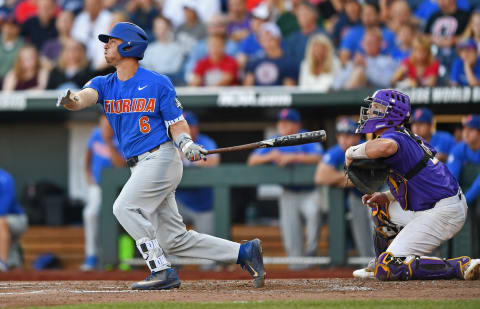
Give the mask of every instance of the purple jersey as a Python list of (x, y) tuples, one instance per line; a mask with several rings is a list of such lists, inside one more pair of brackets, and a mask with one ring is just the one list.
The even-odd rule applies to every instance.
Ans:
[[(394, 172), (390, 174), (388, 184), (392, 193), (401, 204), (402, 208), (414, 211), (420, 211), (430, 209), (440, 200), (457, 194), (459, 187), (458, 183), (455, 178), (444, 164), (437, 160), (429, 160), (426, 166), (406, 182), (406, 187), (398, 181), (394, 181), (402, 177), (395, 177), (395, 172), (401, 175), (407, 174), (424, 156), (424, 152), (414, 139), (404, 133), (396, 131), (393, 127), (381, 135), (382, 138), (386, 138), (394, 140), (398, 146), (398, 151), (393, 155), (385, 159), (385, 162), (392, 168)], [(425, 145), (435, 154), (436, 153), (433, 147), (424, 141)]]

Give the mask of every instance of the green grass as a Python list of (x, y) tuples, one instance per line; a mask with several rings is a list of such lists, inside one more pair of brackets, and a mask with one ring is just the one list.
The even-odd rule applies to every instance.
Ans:
[[(383, 309), (441, 309), (445, 308), (468, 309), (476, 309), (480, 308), (480, 298), (473, 300), (376, 300), (347, 300), (303, 301), (275, 301), (227, 302), (162, 302), (128, 303), (90, 304), (56, 306), (55, 308), (73, 309), (92, 308), (97, 309), (101, 308), (114, 309), (125, 309), (129, 308), (142, 309), (174, 309), (178, 308), (187, 309), (220, 309), (218, 308), (247, 309), (257, 308), (264, 309), (287, 309), (296, 308), (301, 309), (318, 308), (327, 309), (332, 308), (336, 309), (345, 308), (355, 308), (368, 309), (377, 307)], [(30, 308), (46, 308), (44, 307), (27, 307)]]

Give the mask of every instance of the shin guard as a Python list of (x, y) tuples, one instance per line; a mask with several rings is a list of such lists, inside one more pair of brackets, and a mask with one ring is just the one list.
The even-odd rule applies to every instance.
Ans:
[(426, 280), (449, 279), (464, 279), (464, 270), (470, 261), (470, 257), (462, 257), (451, 259), (442, 259), (434, 257), (406, 256), (408, 257), (394, 257), (390, 252), (384, 252), (378, 257), (375, 269), (375, 274), (376, 278), (382, 281), (409, 280)]

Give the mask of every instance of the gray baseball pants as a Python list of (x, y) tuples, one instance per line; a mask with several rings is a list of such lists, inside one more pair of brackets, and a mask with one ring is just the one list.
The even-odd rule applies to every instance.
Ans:
[(131, 175), (114, 204), (113, 212), (121, 225), (137, 242), (141, 239), (157, 240), (162, 250), (169, 255), (174, 255), (180, 257), (203, 258), (226, 263), (233, 263), (237, 261), (240, 244), (212, 236), (198, 233), (192, 230), (187, 231), (177, 208), (175, 197), (175, 190), (180, 182), (183, 170), (183, 166), (178, 152), (171, 141), (160, 145), (158, 150), (151, 153), (147, 152), (139, 157), (139, 162), (131, 170)]
[(350, 220), (350, 225), (354, 242), (357, 249), (362, 257), (375, 257), (374, 245), (373, 240), (373, 221), (371, 218), (371, 211), (369, 207), (363, 205), (362, 201), (360, 197), (350, 190), (348, 194), (348, 201), (350, 208), (351, 219)]

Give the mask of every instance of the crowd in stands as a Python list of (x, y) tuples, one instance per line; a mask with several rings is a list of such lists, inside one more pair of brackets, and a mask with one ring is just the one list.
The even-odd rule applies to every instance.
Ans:
[(114, 23), (131, 20), (147, 31), (150, 42), (141, 65), (168, 76), (176, 86), (249, 86), (296, 85), (322, 92), (363, 87), (411, 87), (456, 85), (479, 85), (480, 77), (479, 48), (480, 39), (480, 1), (475, 0), (195, 0), (7, 0), (0, 3), (0, 59), (1, 90), (50, 89), (79, 88), (95, 75), (111, 73), (113, 69), (106, 64), (103, 53), (103, 43), (97, 39), (99, 33), (108, 33)]

